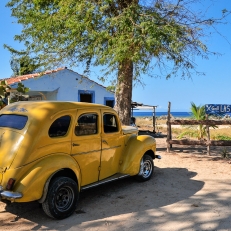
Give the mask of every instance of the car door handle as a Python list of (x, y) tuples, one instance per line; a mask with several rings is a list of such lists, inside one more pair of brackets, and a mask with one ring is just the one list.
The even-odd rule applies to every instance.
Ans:
[(107, 141), (106, 140), (102, 140), (102, 142), (108, 145)]
[(72, 146), (81, 146), (79, 144), (73, 143), (72, 142)]

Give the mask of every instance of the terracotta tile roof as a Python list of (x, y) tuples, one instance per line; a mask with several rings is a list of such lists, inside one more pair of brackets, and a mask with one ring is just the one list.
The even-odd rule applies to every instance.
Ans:
[(67, 68), (68, 67), (60, 67), (62, 68), (58, 68), (54, 70), (49, 70), (44, 72), (38, 73), (36, 73), (25, 75), (14, 77), (2, 79), (6, 81), (8, 85), (10, 85), (21, 82), (22, 81), (27, 80), (33, 78), (39, 77), (43, 75), (48, 74), (54, 73), (65, 69), (69, 69), (68, 70), (78, 74), (79, 75), (83, 78), (87, 78), (88, 79), (94, 83), (104, 88), (106, 88), (106, 87), (92, 80), (85, 76), (81, 75), (76, 72), (72, 70)]
[(51, 70), (40, 73), (36, 73), (25, 75), (14, 77), (3, 79), (4, 80), (5, 80), (8, 85), (12, 85), (12, 84), (20, 82), (26, 80), (33, 78), (34, 78), (38, 77), (42, 75), (49, 74), (60, 71), (61, 70), (68, 69), (65, 67), (61, 67), (63, 68), (54, 69), (56, 70)]

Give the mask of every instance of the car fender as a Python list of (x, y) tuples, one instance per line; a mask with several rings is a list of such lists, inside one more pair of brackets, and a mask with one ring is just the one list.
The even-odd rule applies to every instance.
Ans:
[[(64, 154), (53, 154), (55, 155), (50, 155), (38, 161), (26, 171), (24, 175), (18, 180), (14, 187), (14, 190), (23, 194), (23, 197), (14, 201), (19, 202), (27, 202), (41, 199), (44, 193), (45, 187), (48, 187), (50, 179), (53, 175), (59, 171), (64, 169), (68, 169), (72, 170), (75, 174), (78, 181), (79, 188), (81, 184), (81, 172), (78, 163), (71, 157)], [(45, 183), (48, 182), (48, 184)]]
[(140, 136), (131, 136), (127, 143), (126, 143), (124, 152), (123, 153), (120, 168), (120, 172), (125, 174), (134, 175), (138, 174), (140, 167), (140, 163), (143, 156), (146, 152), (150, 153), (153, 159), (155, 158), (156, 146), (156, 142), (154, 138), (150, 136), (146, 135), (142, 135)]

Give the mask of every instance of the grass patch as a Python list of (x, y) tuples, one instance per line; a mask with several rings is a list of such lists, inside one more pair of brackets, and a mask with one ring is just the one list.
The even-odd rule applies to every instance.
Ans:
[[(184, 125), (180, 126), (171, 125), (172, 130), (172, 134), (174, 137), (185, 138), (195, 138), (196, 126), (195, 127), (189, 127)], [(222, 126), (218, 126), (216, 129), (210, 128), (210, 136), (211, 140), (231, 140), (231, 126), (225, 126), (227, 127)], [(152, 131), (153, 127), (153, 118), (151, 117), (137, 117), (136, 120), (136, 125), (141, 129), (148, 130)], [(164, 134), (167, 134), (167, 126), (166, 124), (167, 120), (157, 118), (156, 121), (156, 132), (160, 132)], [(180, 137), (180, 134), (184, 134)]]
[(231, 140), (231, 137), (226, 135), (220, 134), (216, 135), (211, 136), (211, 139), (216, 140)]

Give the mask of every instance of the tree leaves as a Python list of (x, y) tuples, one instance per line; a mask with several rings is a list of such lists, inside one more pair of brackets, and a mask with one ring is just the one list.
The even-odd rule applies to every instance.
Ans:
[[(2, 82), (1, 80), (0, 87), (0, 96), (2, 96), (6, 97), (9, 93), (11, 89), (11, 88), (4, 79)], [(20, 83), (19, 82), (16, 89), (19, 94), (24, 94), (28, 92), (29, 92), (29, 88), (25, 87), (24, 84)]]
[[(166, 59), (173, 61), (173, 65), (177, 69), (193, 69), (195, 64), (189, 59), (194, 55), (208, 55), (206, 46), (200, 39), (204, 36), (202, 28), (204, 24), (209, 25), (215, 21), (211, 19), (203, 19), (192, 13), (185, 0), (180, 1), (176, 4), (170, 3), (166, 1), (154, 1), (154, 5), (146, 5), (132, 1), (106, 0), (96, 1), (64, 0), (48, 1), (38, 0), (34, 1), (12, 0), (7, 5), (12, 8), (12, 14), (23, 26), (22, 34), (15, 38), (20, 41), (24, 41), (28, 52), (35, 53), (48, 67), (57, 66), (61, 63), (66, 63), (70, 65), (74, 65), (78, 62), (87, 62), (90, 58), (93, 65), (107, 65), (111, 71), (117, 70), (118, 63), (129, 58), (135, 63), (134, 67), (139, 66), (143, 66), (134, 72), (137, 76), (147, 71), (154, 57), (156, 62), (164, 65)], [(227, 14), (228, 10), (223, 10), (223, 14)]]
[[(222, 19), (207, 18), (193, 10), (193, 5), (198, 1), (177, 0), (179, 1), (165, 0), (142, 1), (134, 0), (91, 0), (87, 1), (79, 0), (12, 0), (6, 5), (12, 9), (12, 16), (16, 17), (23, 27), (22, 34), (15, 36), (15, 39), (25, 44), (27, 55), (35, 54), (37, 58), (43, 62), (45, 67), (49, 69), (65, 65), (74, 66), (80, 63), (85, 63), (87, 72), (91, 65), (95, 66), (100, 65), (105, 67), (102, 73), (103, 78), (107, 75), (113, 76), (117, 75), (117, 84), (121, 83), (116, 92), (119, 105), (124, 104), (121, 108), (129, 110), (128, 106), (131, 102), (124, 102), (130, 100), (132, 93), (133, 80), (138, 81), (141, 74), (146, 73), (155, 68), (164, 68), (167, 79), (174, 75), (180, 74), (183, 78), (192, 76), (191, 71), (196, 71), (194, 60), (195, 56), (200, 56), (206, 58), (211, 54), (203, 42), (208, 27), (212, 27), (219, 22), (231, 12), (223, 10)], [(127, 87), (120, 81), (121, 73), (126, 73), (127, 77), (130, 81)], [(127, 95), (126, 101), (117, 94)], [(130, 73), (120, 69), (129, 67)], [(131, 65), (120, 65), (124, 63), (131, 63)], [(125, 122), (131, 121), (128, 117)], [(126, 80), (125, 75), (122, 79)], [(123, 114), (130, 115), (127, 112)]]

